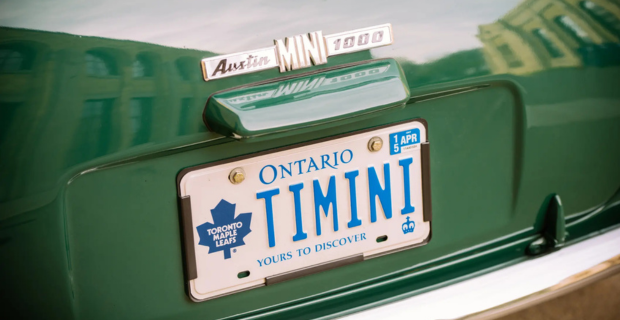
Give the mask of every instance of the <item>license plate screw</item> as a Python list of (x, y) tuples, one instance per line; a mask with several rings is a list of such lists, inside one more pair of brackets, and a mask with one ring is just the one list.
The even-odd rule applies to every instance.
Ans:
[(245, 174), (243, 169), (241, 168), (236, 168), (232, 170), (229, 175), (229, 179), (232, 184), (239, 184), (245, 180)]
[(381, 138), (379, 137), (374, 137), (370, 139), (368, 143), (368, 148), (371, 152), (375, 152), (379, 151), (382, 147), (383, 146), (383, 142)]

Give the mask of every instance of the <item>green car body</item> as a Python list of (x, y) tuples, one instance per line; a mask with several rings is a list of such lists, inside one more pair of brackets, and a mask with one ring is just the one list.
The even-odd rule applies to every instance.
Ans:
[[(3, 309), (18, 318), (75, 319), (120, 319), (313, 318), (340, 315), (432, 290), (440, 284), (471, 277), (482, 271), (513, 264), (620, 224), (620, 4), (613, 0), (528, 0), (502, 3), (495, 1), (377, 1), (349, 2), (314, 1), (274, 4), (189, 2), (164, 4), (78, 6), (62, 1), (54, 6), (7, 2), (0, 17), (0, 273)], [(432, 240), (424, 246), (277, 284), (198, 303), (190, 301), (185, 289), (176, 177), (185, 168), (418, 118), (428, 122), (433, 215)], [(222, 129), (210, 131), (203, 121), (206, 103), (233, 90), (253, 90), (255, 83), (282, 83), (282, 76), (306, 77), (366, 63), (391, 63), (402, 88), (389, 87), (395, 94), (366, 99), (337, 90), (320, 93), (325, 101), (339, 97), (340, 108), (354, 111), (330, 116), (332, 122), (302, 127), (300, 123), (316, 124), (312, 98), (297, 94), (277, 103), (295, 103), (299, 110), (288, 122), (266, 125), (257, 132), (243, 126), (243, 120), (218, 119)], [(389, 22), (394, 27), (394, 45), (330, 58), (327, 64), (282, 74), (275, 69), (204, 82), (199, 63), (203, 58), (270, 45), (274, 39), (315, 30), (334, 33)], [(235, 128), (261, 139), (241, 139), (225, 128)], [(360, 112), (362, 105), (372, 107), (389, 106), (372, 113)], [(273, 101), (263, 107), (268, 116)]]

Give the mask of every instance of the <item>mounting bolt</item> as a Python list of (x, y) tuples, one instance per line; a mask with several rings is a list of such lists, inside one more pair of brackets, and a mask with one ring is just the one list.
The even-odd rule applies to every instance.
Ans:
[(229, 175), (229, 179), (232, 184), (239, 184), (245, 180), (245, 173), (243, 169), (241, 168), (236, 168), (232, 170)]
[(383, 142), (381, 138), (379, 137), (374, 137), (370, 139), (368, 143), (368, 147), (369, 151), (373, 152), (377, 152), (378, 151), (382, 148), (383, 144)]

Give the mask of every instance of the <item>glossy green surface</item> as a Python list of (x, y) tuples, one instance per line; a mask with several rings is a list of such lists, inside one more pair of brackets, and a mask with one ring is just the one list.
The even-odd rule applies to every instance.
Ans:
[[(328, 316), (395, 300), (526, 258), (526, 248), (543, 233), (541, 205), (552, 193), (561, 196), (569, 242), (620, 223), (620, 93), (617, 89), (620, 76), (619, 35), (612, 22), (620, 16), (618, 5), (610, 1), (596, 1), (608, 14), (597, 14), (579, 1), (566, 0), (510, 2), (490, 1), (420, 1), (346, 2), (316, 1), (262, 4), (238, 3), (245, 15), (227, 3), (200, 1), (138, 5), (102, 1), (97, 5), (76, 5), (66, 2), (33, 5), (27, 1), (3, 1), (0, 16), (0, 38), (0, 244), (2, 309), (16, 318), (77, 319), (208, 319), (246, 316), (287, 319)], [(318, 274), (201, 303), (190, 302), (184, 290), (175, 178), (183, 168), (414, 118), (427, 119), (431, 149), (433, 239), (428, 245)], [(396, 59), (404, 72), (411, 98), (405, 107), (344, 125), (292, 134), (246, 144), (207, 130), (201, 118), (207, 98), (219, 90), (342, 65), (387, 57)], [(207, 82), (202, 81), (198, 61), (204, 57), (264, 47), (281, 37), (317, 30), (329, 34), (388, 22), (394, 26), (395, 42), (391, 46), (329, 58), (327, 65), (281, 74), (276, 69)], [(361, 96), (351, 95), (347, 103), (364, 102)], [(579, 29), (563, 22), (569, 16)]]
[(239, 88), (214, 94), (207, 103), (203, 117), (209, 129), (222, 135), (235, 138), (251, 138), (261, 136), (273, 137), (276, 132), (285, 135), (297, 134), (297, 130), (310, 127), (315, 131), (334, 126), (340, 126), (365, 118), (377, 116), (377, 112), (382, 112), (397, 107), (403, 107), (409, 99), (409, 88), (401, 68), (395, 60), (388, 59), (311, 74), (266, 84)]

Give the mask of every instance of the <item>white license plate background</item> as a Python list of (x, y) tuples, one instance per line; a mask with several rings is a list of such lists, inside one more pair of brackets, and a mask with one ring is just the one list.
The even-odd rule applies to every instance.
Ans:
[[(362, 253), (366, 257), (399, 248), (421, 243), (430, 236), (430, 222), (423, 222), (421, 147), (419, 142), (402, 149), (402, 153), (390, 155), (390, 134), (418, 129), (420, 142), (427, 142), (426, 129), (420, 122), (414, 121), (349, 136), (187, 172), (182, 178), (179, 185), (181, 197), (191, 196), (191, 220), (196, 260), (197, 278), (189, 281), (190, 295), (195, 300), (203, 300), (263, 284), (268, 277)], [(197, 227), (209, 222), (214, 223), (211, 211), (223, 200), (235, 205), (234, 216), (244, 213), (251, 213), (250, 232), (242, 239), (245, 244), (230, 249), (231, 257), (225, 260), (223, 250), (210, 253), (210, 246), (201, 245)], [(392, 218), (386, 219), (379, 197), (375, 197), (377, 221), (371, 224), (368, 173), (369, 166), (375, 168), (380, 185), (384, 188), (384, 163), (389, 163), (391, 185)], [(331, 175), (335, 176), (338, 218), (338, 232), (333, 229), (333, 209), (330, 205), (327, 217), (322, 208), (320, 214), (322, 235), (318, 236), (316, 230), (313, 179), (319, 180), (323, 195), (327, 193)], [(263, 184), (259, 178), (260, 170), (267, 165), (278, 167), (302, 159), (307, 159), (302, 165), (303, 174), (299, 175), (298, 163), (293, 165), (292, 176), (285, 173), (283, 179), (278, 169), (278, 178), (270, 184)], [(308, 238), (293, 242), (296, 229), (294, 197), (288, 186), (301, 182), (305, 185), (300, 193), (303, 228)], [(275, 246), (269, 247), (265, 199), (257, 199), (257, 192), (279, 188), (279, 194), (272, 197)], [(358, 169), (359, 175), (355, 178), (357, 205), (357, 215), (361, 222), (359, 226), (348, 228), (351, 216), (350, 187), (344, 173)], [(399, 159), (412, 158), (413, 162), (409, 167), (411, 203), (416, 210), (404, 216), (401, 211), (405, 206), (403, 167), (399, 165)], [(236, 185), (229, 181), (229, 171), (239, 167), (244, 168), (246, 180)], [(377, 152), (369, 152), (367, 143), (373, 136), (383, 138), (383, 148)], [(348, 148), (354, 157), (347, 164), (338, 159), (338, 166), (334, 165), (333, 155), (336, 151), (339, 157)], [(416, 224), (412, 233), (404, 233), (402, 229), (407, 217)], [(337, 169), (326, 166), (322, 170), (321, 155), (331, 155), (328, 162)], [(318, 250), (320, 244), (335, 241), (338, 246), (334, 248)], [(307, 171), (310, 158), (314, 159), (319, 170)], [(272, 177), (270, 167), (263, 172), (263, 177), (268, 183)], [(249, 271), (249, 276), (239, 279), (238, 272)], [(389, 236), (386, 241), (377, 243), (376, 238), (385, 235)], [(343, 159), (348, 160), (347, 151)]]

